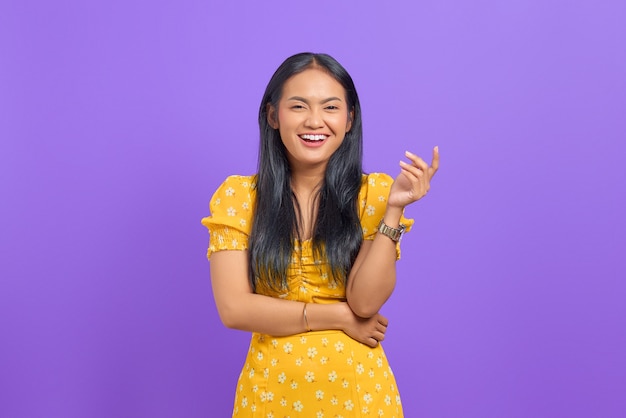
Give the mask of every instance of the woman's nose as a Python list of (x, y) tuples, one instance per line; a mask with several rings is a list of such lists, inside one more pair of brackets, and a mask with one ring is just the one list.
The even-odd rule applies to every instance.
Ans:
[(305, 122), (307, 127), (316, 129), (322, 127), (323, 127), (324, 124), (323, 119), (319, 111), (314, 109), (311, 109), (308, 114)]

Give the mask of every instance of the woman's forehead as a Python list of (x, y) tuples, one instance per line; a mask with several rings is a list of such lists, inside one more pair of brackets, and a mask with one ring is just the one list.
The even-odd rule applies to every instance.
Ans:
[(294, 96), (299, 97), (325, 99), (333, 96), (343, 100), (345, 97), (345, 90), (339, 82), (325, 71), (315, 68), (311, 68), (292, 76), (285, 83), (283, 87), (283, 99), (288, 99)]

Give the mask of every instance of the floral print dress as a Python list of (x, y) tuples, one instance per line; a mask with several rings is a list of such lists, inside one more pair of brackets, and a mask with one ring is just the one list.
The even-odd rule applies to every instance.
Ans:
[[(232, 417), (278, 418), (295, 417), (331, 418), (370, 417), (398, 418), (403, 416), (400, 397), (393, 374), (381, 345), (371, 348), (354, 340), (341, 331), (315, 331), (284, 337), (253, 333), (246, 360), (238, 380)], [(220, 186), (211, 199), (211, 216), (201, 219), (211, 234), (207, 257), (217, 250), (246, 250), (252, 221), (255, 191), (254, 176), (231, 176)], [(345, 301), (345, 287), (329, 279), (329, 271), (323, 260), (314, 259), (311, 241), (297, 242), (288, 272), (288, 288), (282, 293), (257, 285), (257, 293), (280, 298), (310, 303), (330, 303)], [(393, 179), (384, 173), (365, 174), (359, 196), (359, 211), (364, 239), (373, 240), (379, 223), (385, 212), (387, 199)], [(401, 222), (409, 229), (414, 221), (403, 218)], [(400, 254), (398, 245), (397, 250), (398, 259)]]

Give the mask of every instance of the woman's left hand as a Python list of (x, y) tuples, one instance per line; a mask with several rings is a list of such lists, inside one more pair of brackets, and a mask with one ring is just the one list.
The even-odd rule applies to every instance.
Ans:
[(430, 166), (422, 159), (418, 156), (407, 151), (405, 155), (411, 162), (410, 164), (400, 160), (401, 173), (396, 178), (391, 188), (388, 200), (388, 206), (403, 208), (409, 204), (414, 202), (426, 195), (430, 188), (430, 183), (432, 178), (437, 171), (439, 166), (439, 154), (438, 147), (434, 147), (432, 161)]

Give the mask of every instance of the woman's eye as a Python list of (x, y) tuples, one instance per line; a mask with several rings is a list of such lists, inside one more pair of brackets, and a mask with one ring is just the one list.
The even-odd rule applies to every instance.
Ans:
[(326, 109), (329, 110), (337, 110), (338, 108), (337, 106), (331, 105), (329, 106), (327, 106)]

